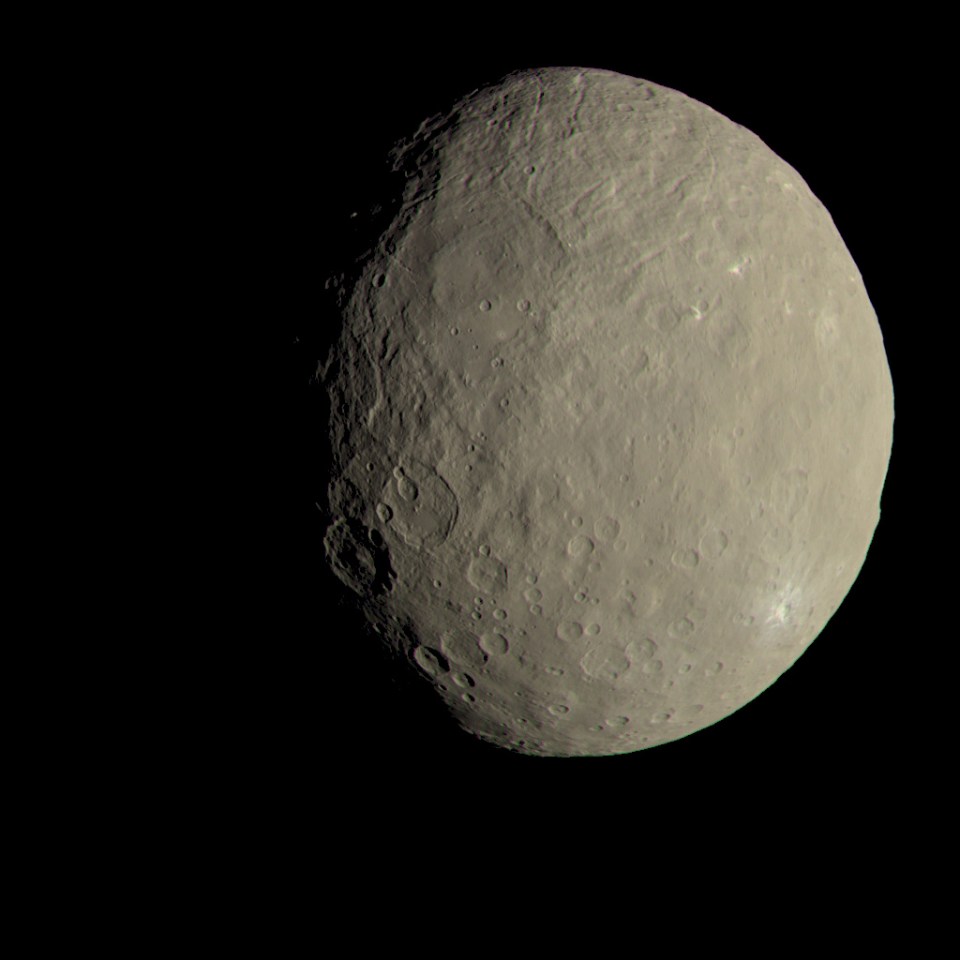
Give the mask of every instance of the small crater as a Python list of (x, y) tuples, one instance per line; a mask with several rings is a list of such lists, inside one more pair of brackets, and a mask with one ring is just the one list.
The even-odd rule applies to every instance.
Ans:
[(687, 570), (693, 570), (698, 566), (700, 557), (696, 550), (690, 549), (679, 549), (673, 554), (672, 561), (674, 565)]
[(807, 471), (801, 469), (797, 469), (781, 474), (775, 479), (771, 495), (771, 508), (790, 521), (794, 520), (808, 498), (809, 492), (809, 483)]
[(598, 635), (601, 631), (601, 626), (597, 623), (591, 623), (585, 628), (585, 633), (590, 636)]
[(470, 668), (481, 670), (486, 660), (482, 639), (479, 641), (473, 634), (466, 631), (450, 631), (441, 635), (440, 641), (442, 651), (449, 660), (461, 667)]
[(518, 311), (522, 313), (528, 313), (531, 308), (531, 302), (526, 299), (522, 299), (517, 302), (516, 306)]
[(626, 726), (629, 722), (630, 718), (625, 716), (618, 716), (606, 721), (608, 726), (617, 727)]
[(704, 670), (706, 676), (714, 676), (721, 672), (724, 666), (722, 662), (717, 662)]
[(478, 644), (482, 651), (489, 656), (501, 656), (507, 653), (509, 649), (509, 643), (506, 637), (499, 633), (493, 632), (486, 632), (480, 638)]
[(397, 480), (397, 492), (402, 499), (408, 502), (415, 501), (419, 494), (419, 489), (416, 483), (406, 476), (402, 474)]
[(379, 531), (371, 531), (354, 522), (340, 518), (327, 529), (323, 543), (327, 562), (340, 580), (352, 590), (361, 595), (391, 593), (396, 574), (391, 565), (389, 552), (385, 547)]
[(567, 705), (553, 705), (548, 708), (548, 712), (555, 716), (562, 716), (570, 712)]
[(688, 637), (695, 631), (696, 627), (693, 621), (689, 617), (685, 617), (673, 622), (667, 629), (671, 636), (678, 638)]
[(791, 550), (793, 543), (793, 535), (789, 527), (779, 527), (770, 531), (761, 543), (760, 552), (763, 558), (771, 562), (782, 560)]
[(620, 531), (620, 524), (618, 520), (611, 516), (606, 516), (597, 520), (594, 525), (594, 531), (598, 539), (602, 541), (611, 541), (615, 540)]
[(481, 555), (471, 559), (466, 576), (471, 585), (483, 593), (490, 594), (507, 592), (507, 569), (505, 565), (489, 555)]
[(381, 500), (392, 512), (392, 528), (409, 545), (417, 548), (438, 546), (445, 541), (456, 522), (458, 511), (458, 500), (444, 480), (434, 470), (415, 462), (394, 469), (392, 480), (386, 484), (381, 494)]
[(579, 534), (570, 540), (567, 547), (567, 551), (570, 556), (576, 557), (589, 555), (594, 549), (594, 543), (589, 537)]
[(573, 621), (562, 621), (558, 626), (556, 630), (557, 637), (566, 642), (573, 642), (579, 639), (583, 633), (583, 628), (580, 623)]
[(658, 647), (655, 641), (650, 638), (645, 638), (639, 641), (633, 641), (630, 645), (631, 653), (636, 657), (645, 659), (653, 657)]
[(526, 601), (531, 604), (536, 603), (542, 599), (543, 593), (537, 588), (530, 588), (524, 592), (523, 596)]
[(586, 675), (592, 679), (614, 682), (624, 675), (630, 668), (630, 661), (623, 649), (612, 643), (600, 643), (589, 650), (581, 660), (581, 668)]
[(715, 561), (719, 559), (725, 551), (729, 543), (728, 536), (722, 531), (714, 530), (707, 533), (701, 538), (700, 545), (700, 553), (706, 560)]
[(652, 308), (646, 315), (646, 322), (662, 333), (669, 333), (676, 329), (681, 319), (681, 310), (670, 304), (661, 304)]
[(393, 510), (386, 504), (380, 501), (376, 508), (376, 514), (380, 521), (385, 524), (389, 523), (393, 516)]
[(475, 687), (476, 683), (473, 677), (466, 673), (458, 673), (453, 675), (453, 682), (463, 688), (471, 688)]
[(491, 310), (492, 306), (491, 302), (486, 299), (479, 302), (479, 308), (481, 312), (488, 312)]
[(417, 665), (430, 677), (437, 678), (443, 673), (449, 672), (449, 665), (446, 659), (440, 652), (425, 646), (418, 646), (413, 653), (413, 658)]

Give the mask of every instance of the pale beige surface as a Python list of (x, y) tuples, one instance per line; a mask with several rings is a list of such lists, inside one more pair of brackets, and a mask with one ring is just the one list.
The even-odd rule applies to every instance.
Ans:
[(396, 165), (421, 171), (409, 180), (403, 207), (360, 279), (346, 309), (344, 334), (327, 367), (335, 461), (327, 551), (335, 572), (364, 598), (368, 617), (430, 677), (463, 726), (486, 739), (530, 753), (569, 755), (624, 753), (681, 737), (724, 717), (760, 693), (797, 659), (838, 607), (862, 565), (875, 525), (892, 439), (893, 396), (880, 330), (858, 271), (828, 214), (795, 171), (746, 130), (677, 92), (605, 71), (560, 69), (515, 75), (466, 99), (397, 150)]

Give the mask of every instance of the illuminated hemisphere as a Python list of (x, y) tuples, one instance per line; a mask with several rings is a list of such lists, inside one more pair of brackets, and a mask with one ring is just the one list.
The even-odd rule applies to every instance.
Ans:
[(530, 754), (570, 756), (627, 753), (686, 736), (725, 717), (762, 692), (796, 660), (833, 615), (861, 568), (875, 528), (892, 439), (893, 393), (880, 330), (858, 270), (827, 212), (796, 172), (750, 132), (681, 93), (612, 72), (563, 68), (518, 73), (468, 96), (396, 148), (391, 161), (405, 177), (395, 216), (344, 293), (342, 332), (322, 371), (331, 398), (328, 560), (374, 626), (435, 688), (462, 727), (489, 742)]

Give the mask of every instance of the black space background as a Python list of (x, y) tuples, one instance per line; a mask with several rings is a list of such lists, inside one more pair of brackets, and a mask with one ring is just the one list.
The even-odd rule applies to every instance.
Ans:
[[(664, 812), (682, 808), (692, 829), (707, 830), (724, 809), (756, 823), (816, 815), (854, 832), (878, 811), (893, 818), (909, 783), (922, 793), (932, 774), (918, 744), (926, 738), (913, 646), (919, 642), (906, 609), (915, 602), (915, 463), (924, 460), (916, 396), (923, 388), (914, 343), (916, 304), (903, 258), (917, 233), (915, 191), (903, 189), (904, 171), (917, 169), (916, 141), (891, 134), (891, 123), (922, 128), (914, 79), (923, 51), (816, 40), (760, 55), (769, 45), (743, 44), (734, 56), (703, 56), (680, 43), (614, 43), (548, 45), (457, 44), (414, 37), (403, 43), (343, 43), (332, 33), (319, 47), (280, 40), (248, 52), (242, 89), (251, 149), (250, 174), (269, 185), (257, 190), (261, 283), (271, 290), (263, 302), (271, 378), (279, 400), (270, 443), (271, 489), (278, 490), (260, 589), (270, 608), (269, 633), (251, 657), (244, 750), (252, 777), (291, 826), (321, 808), (325, 831), (362, 829), (382, 838), (397, 830), (457, 842), (451, 819), (490, 825), (509, 810), (515, 840), (574, 822), (593, 836), (635, 842)], [(680, 741), (620, 758), (533, 759), (486, 746), (454, 728), (418, 684), (396, 679), (383, 656), (364, 633), (323, 561), (322, 472), (323, 392), (309, 381), (335, 325), (323, 295), (323, 280), (363, 248), (348, 216), (375, 203), (389, 145), (460, 95), (515, 68), (566, 65), (611, 69), (679, 89), (753, 131), (799, 172), (828, 209), (864, 278), (881, 324), (894, 383), (896, 412), (894, 449), (882, 503), (882, 518), (862, 571), (843, 605), (808, 651), (769, 690), (726, 720)]]

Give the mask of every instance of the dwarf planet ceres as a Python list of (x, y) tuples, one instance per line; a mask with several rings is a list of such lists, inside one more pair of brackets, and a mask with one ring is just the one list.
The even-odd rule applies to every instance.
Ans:
[(406, 175), (393, 220), (373, 244), (342, 299), (343, 330), (320, 370), (331, 399), (328, 562), (356, 595), (375, 630), (429, 680), (462, 728), (489, 742), (528, 754), (562, 756), (623, 754), (684, 737), (731, 714), (771, 685), (806, 649), (841, 603), (863, 564), (875, 527), (892, 442), (893, 394), (882, 336), (862, 278), (827, 211), (797, 173), (754, 134), (679, 91), (603, 70), (560, 68), (519, 72), (465, 97), (393, 150), (393, 169)]

